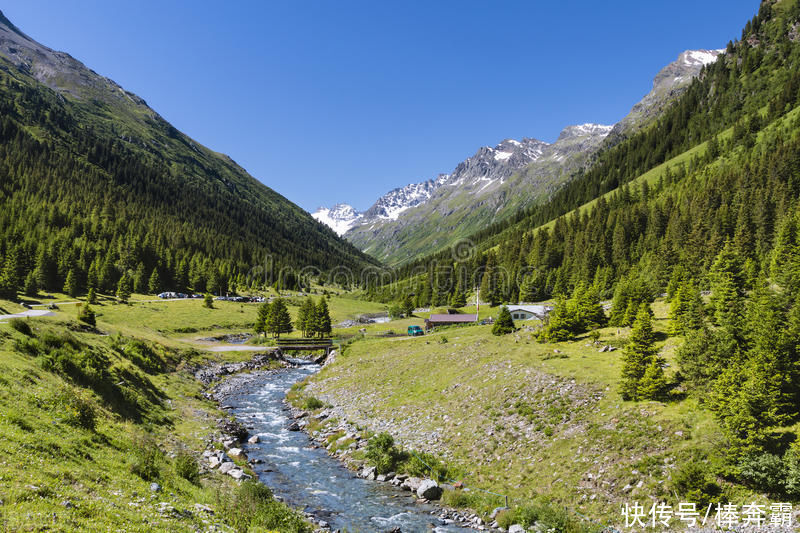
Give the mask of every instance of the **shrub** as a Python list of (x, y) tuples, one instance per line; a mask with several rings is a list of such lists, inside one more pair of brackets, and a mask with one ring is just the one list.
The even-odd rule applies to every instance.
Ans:
[(14, 350), (18, 352), (26, 354), (33, 357), (38, 356), (41, 351), (42, 347), (40, 343), (36, 339), (32, 338), (23, 338), (14, 342)]
[(139, 340), (132, 340), (124, 346), (123, 352), (127, 358), (137, 366), (146, 372), (151, 373), (156, 373), (163, 370), (164, 362), (159, 355), (155, 352), (151, 346), (144, 342)]
[(88, 304), (81, 307), (79, 312), (77, 316), (78, 320), (87, 324), (93, 327), (97, 326), (96, 325), (96, 314)]
[(397, 464), (402, 456), (399, 451), (394, 445), (394, 438), (389, 434), (384, 432), (372, 437), (369, 441), (367, 446), (366, 457), (376, 468), (379, 474), (385, 474), (395, 470)]
[(9, 326), (20, 333), (29, 337), (33, 337), (33, 332), (28, 321), (21, 318), (12, 318), (9, 322)]
[(672, 488), (683, 501), (688, 501), (695, 502), (702, 507), (706, 506), (721, 494), (721, 489), (718, 484), (711, 479), (708, 468), (701, 463), (695, 460), (687, 461), (673, 473), (671, 483)]
[(210, 293), (206, 293), (204, 297), (204, 307), (211, 309), (215, 308), (214, 307), (213, 302), (213, 297)]
[(218, 507), (226, 521), (236, 532), (245, 533), (249, 531), (276, 530), (288, 533), (306, 533), (312, 531), (310, 525), (297, 513), (280, 503), (275, 501), (270, 490), (262, 484), (254, 481), (245, 481), (231, 493), (225, 494), (218, 494)]
[(131, 450), (131, 458), (130, 471), (141, 478), (146, 481), (153, 481), (159, 478), (160, 474), (160, 467), (163, 460), (163, 455), (161, 451), (150, 437), (146, 436), (140, 436), (133, 444)]
[(51, 408), (62, 416), (62, 421), (75, 427), (79, 427), (90, 430), (94, 429), (96, 425), (96, 411), (93, 403), (80, 391), (72, 387), (65, 386), (61, 389), (56, 391), (53, 396), (51, 402)]
[(492, 334), (498, 336), (511, 333), (515, 331), (515, 325), (507, 306), (502, 306), (492, 328)]
[(185, 452), (180, 452), (175, 460), (175, 470), (178, 475), (193, 484), (197, 484), (199, 482), (200, 474), (198, 464), (194, 457), (190, 454)]
[(308, 397), (305, 401), (303, 405), (306, 410), (313, 410), (322, 408), (325, 404), (320, 400), (314, 397)]

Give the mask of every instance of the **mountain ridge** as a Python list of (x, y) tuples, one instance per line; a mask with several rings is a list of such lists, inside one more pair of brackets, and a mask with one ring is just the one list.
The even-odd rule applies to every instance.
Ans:
[[(498, 222), (539, 201), (545, 200), (574, 174), (589, 167), (595, 154), (620, 142), (649, 123), (663, 108), (680, 95), (705, 66), (714, 61), (722, 50), (686, 50), (656, 74), (651, 91), (635, 104), (629, 113), (615, 125), (579, 124), (565, 127), (553, 144), (526, 137), (520, 141), (506, 139), (494, 147), (483, 146), (448, 174), (440, 174), (438, 178), (396, 189), (383, 196), (368, 210), (354, 213), (347, 219), (334, 222), (343, 235), (360, 249), (381, 260), (393, 264), (411, 260), (418, 254), (432, 252), (490, 224)], [(423, 194), (397, 206), (391, 216), (381, 216), (381, 210), (374, 208), (386, 197), (397, 191), (432, 183)], [(315, 218), (325, 223), (323, 212), (328, 208), (322, 208), (315, 213)], [(493, 162), (507, 164), (494, 168)], [(426, 231), (417, 231), (417, 227), (425, 227)]]

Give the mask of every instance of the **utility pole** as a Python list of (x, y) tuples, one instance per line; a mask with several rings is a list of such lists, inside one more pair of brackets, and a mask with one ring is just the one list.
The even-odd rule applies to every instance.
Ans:
[(480, 299), (479, 301), (480, 286), (476, 287), (476, 322), (478, 321), (479, 317), (479, 311)]

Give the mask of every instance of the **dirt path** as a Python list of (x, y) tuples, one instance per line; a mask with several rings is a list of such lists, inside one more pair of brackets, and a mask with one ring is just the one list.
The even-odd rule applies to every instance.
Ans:
[(52, 316), (55, 314), (51, 311), (45, 310), (28, 310), (20, 313), (12, 314), (0, 315), (0, 320), (15, 318), (37, 317), (42, 316)]

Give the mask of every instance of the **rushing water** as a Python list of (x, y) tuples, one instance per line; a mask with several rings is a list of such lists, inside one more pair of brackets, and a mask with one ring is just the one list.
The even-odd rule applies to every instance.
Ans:
[(333, 530), (346, 529), (349, 533), (388, 531), (398, 527), (402, 532), (451, 531), (469, 531), (452, 525), (443, 525), (439, 517), (430, 513), (437, 511), (434, 506), (416, 503), (410, 494), (388, 484), (364, 480), (356, 477), (337, 460), (329, 456), (325, 450), (313, 447), (313, 443), (304, 432), (291, 432), (285, 428), (290, 424), (289, 413), (282, 401), (290, 386), (319, 370), (318, 365), (306, 365), (296, 368), (256, 375), (224, 400), (238, 419), (251, 429), (250, 433), (259, 436), (260, 443), (245, 445), (249, 458), (264, 460), (263, 464), (253, 465), (260, 480), (291, 506), (303, 509), (328, 522)]

